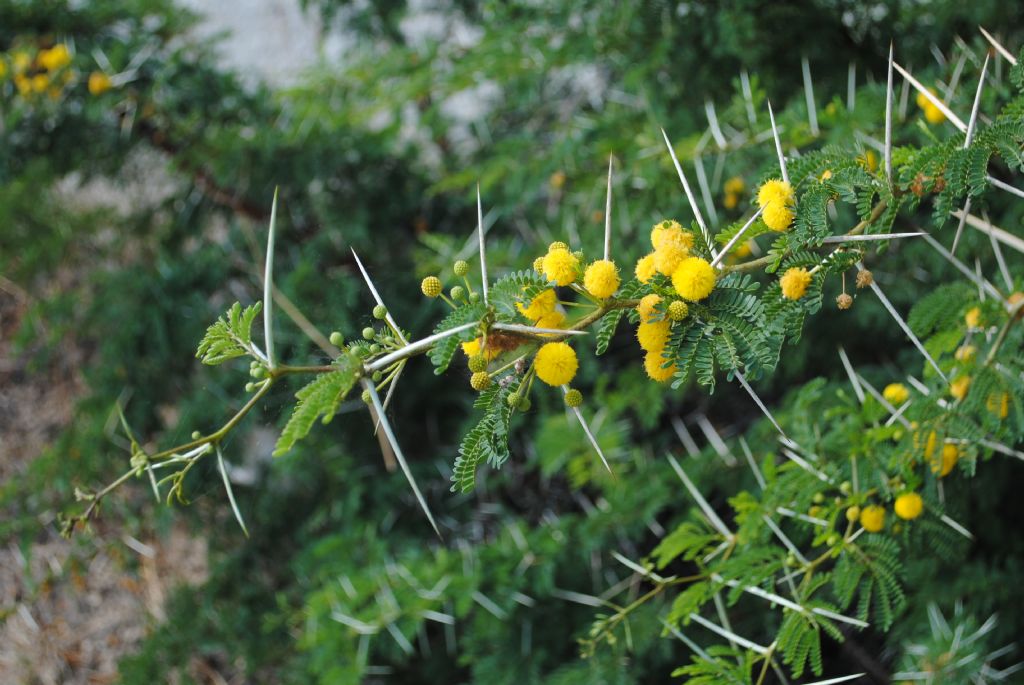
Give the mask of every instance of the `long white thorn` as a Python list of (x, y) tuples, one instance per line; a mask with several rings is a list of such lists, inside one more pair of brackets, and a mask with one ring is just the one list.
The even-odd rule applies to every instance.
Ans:
[(918, 81), (906, 70), (897, 63), (893, 62), (893, 66), (913, 87), (927, 99), (947, 117), (962, 133), (966, 133), (967, 127), (965, 123), (948, 108), (949, 107), (933, 94)]
[(781, 451), (785, 457), (797, 464), (801, 468), (813, 475), (823, 482), (830, 483), (831, 479), (824, 473), (811, 466), (807, 461), (794, 451), (788, 448), (783, 448)]
[(866, 676), (866, 673), (861, 673), (838, 677), (820, 681), (815, 681), (806, 685), (836, 685), (836, 684), (858, 679)]
[[(978, 84), (966, 133), (963, 147), (966, 149), (972, 144), (979, 112), (981, 99), (989, 60), (988, 54), (986, 54)], [(969, 196), (965, 202), (964, 208), (950, 252), (954, 256), (965, 225), (965, 219), (970, 210), (971, 200)]]
[(218, 466), (233, 513), (244, 535), (248, 538), (249, 534), (243, 518), (236, 502), (231, 484), (227, 472), (222, 452), (219, 443), (216, 447)]
[(1001, 275), (1007, 288), (1007, 292), (1012, 292), (1014, 288), (1014, 284), (1009, 272), (1008, 267), (998, 241), (990, 232), (989, 236), (990, 242), (1000, 270)]
[(863, 404), (865, 400), (865, 396), (854, 369), (843, 347), (839, 346), (839, 355), (842, 363), (852, 385), (856, 396), (859, 402)]
[(1011, 65), (1016, 66), (1017, 62), (1016, 58), (987, 31), (982, 27), (979, 26), (979, 30), (988, 41)]
[[(389, 366), (393, 363), (409, 357), (428, 348), (438, 341), (479, 325), (478, 322), (470, 322), (451, 329), (446, 330), (411, 343), (395, 351), (381, 357), (366, 365), (366, 369), (371, 373)], [(557, 331), (561, 333), (565, 331)]]
[(894, 93), (893, 84), (893, 65), (894, 47), (891, 41), (890, 46), (887, 75), (886, 103), (885, 108), (885, 129), (884, 152), (884, 167), (887, 180), (891, 187), (893, 186), (892, 167), (892, 122)]
[(883, 407), (892, 416), (897, 418), (905, 428), (911, 428), (911, 424), (901, 415), (900, 411), (895, 407), (871, 384), (860, 375), (859, 380), (868, 391)]
[(371, 402), (380, 418), (380, 424), (399, 464), (413, 491), (414, 495), (436, 534), (441, 537), (440, 532), (433, 516), (411, 472), (388, 420), (373, 382), (364, 376), (361, 381), (365, 391), (369, 394)]
[(664, 140), (682, 185), (689, 204), (706, 242), (711, 250), (713, 258), (715, 256), (715, 252), (708, 229), (701, 214), (694, 195), (685, 175), (674, 149), (663, 127), (661, 130)]
[(691, 457), (696, 457), (700, 455), (700, 450), (690, 433), (683, 422), (679, 417), (674, 416), (671, 420), (672, 425), (677, 435)]
[(853, 111), (855, 107), (856, 70), (856, 66), (854, 62), (850, 62), (848, 69), (847, 100), (847, 111)]
[(851, 242), (864, 242), (921, 237), (927, 234), (923, 232), (903, 232), (897, 233), (862, 235), (840, 235), (827, 237), (822, 240), (822, 244), (831, 244)]
[(638, 564), (616, 551), (612, 551), (612, 556), (618, 561), (629, 568), (636, 573), (644, 577), (650, 578), (656, 582), (661, 583), (666, 581), (666, 579), (653, 571)]
[(688, 477), (676, 459), (669, 453), (668, 459), (672, 467), (711, 524), (726, 538), (732, 539), (733, 535), (728, 528), (715, 512), (714, 510)]
[(772, 133), (777, 153), (782, 179), (789, 184), (789, 178), (781, 142), (776, 124), (774, 115), (770, 100), (768, 100), (767, 105), (769, 113)]
[(1021, 198), (1024, 198), (1024, 190), (1017, 188), (987, 174), (986, 178), (990, 184), (1009, 193)]
[(484, 235), (482, 207), (480, 186), (478, 182), (477, 187), (478, 234), (481, 268), (482, 290), (484, 303), (487, 304), (488, 300), (488, 282)]
[(944, 514), (940, 516), (940, 520), (948, 526), (968, 539), (973, 541), (974, 537), (972, 533), (959, 523), (947, 515)]
[(275, 189), (269, 225), (267, 247), (265, 259), (263, 311), (264, 331), (268, 367), (272, 369), (276, 367), (274, 351), (272, 305), (274, 248), (276, 228), (276, 219), (278, 200), (278, 188)]
[(612, 187), (613, 157), (610, 153), (609, 158), (605, 215), (604, 256), (604, 260), (608, 261), (610, 258), (611, 236)]
[(867, 622), (823, 609), (817, 608), (808, 609), (799, 604), (777, 594), (764, 590), (757, 586), (750, 586), (744, 585), (735, 580), (726, 580), (717, 574), (712, 574), (711, 579), (716, 582), (721, 582), (730, 587), (739, 588), (748, 593), (802, 614), (812, 613), (818, 615), (861, 628), (865, 628), (869, 626)]
[(800, 551), (794, 544), (775, 523), (769, 516), (763, 515), (763, 519), (768, 526), (784, 545), (801, 563), (806, 565), (808, 561)]
[[(385, 306), (383, 301), (363, 264), (354, 249), (352, 248), (352, 253), (358, 267), (377, 305)], [(403, 334), (389, 311), (386, 315), (386, 320), (390, 325), (403, 345), (408, 344), (408, 341)]]
[[(896, 322), (942, 379), (947, 383), (949, 382), (947, 377), (923, 345), (891, 303), (882, 291), (876, 282), (872, 281), (870, 286), (883, 305)], [(859, 271), (863, 271), (864, 267), (862, 262), (858, 262), (857, 267)]]
[(763, 212), (763, 208), (759, 208), (735, 235), (728, 242), (721, 251), (711, 262), (712, 266), (722, 269), (721, 262), (731, 249), (741, 238)]
[(741, 86), (745, 103), (748, 120), (752, 128), (757, 125), (756, 112), (754, 106), (750, 81), (746, 69), (740, 71)]
[(711, 100), (705, 100), (705, 109), (711, 133), (719, 149), (723, 149), (727, 147), (727, 142), (720, 127), (714, 105)]
[(707, 661), (713, 661), (712, 657), (703, 650), (695, 643), (687, 637), (673, 625), (663, 619), (659, 619), (665, 628), (674, 636), (681, 641), (696, 654)]
[(694, 160), (694, 164), (698, 182), (704, 203), (709, 215), (712, 225), (717, 225), (719, 220), (713, 202), (711, 192), (701, 156), (697, 155)]
[[(980, 278), (969, 268), (953, 255), (934, 238), (926, 233), (923, 237), (934, 249), (977, 286), (995, 298), (1001, 300), (1002, 297), (994, 286), (986, 280)], [(968, 214), (967, 223), (987, 234), (989, 232), (985, 229), (975, 224), (975, 220), (979, 224), (983, 223), (982, 220)], [(959, 217), (959, 210), (953, 212), (952, 215)], [(1024, 241), (1021, 241), (1021, 247), (1024, 248)], [(1000, 239), (998, 235), (996, 239)]]
[(589, 335), (587, 331), (580, 330), (566, 329), (542, 328), (519, 324), (505, 323), (495, 323), (491, 325), (491, 329), (513, 332), (527, 333), (541, 335)]
[(740, 436), (739, 440), (741, 448), (748, 463), (761, 490), (765, 489), (767, 485), (762, 474), (755, 461), (749, 446), (743, 436)]
[(814, 101), (813, 85), (808, 58), (805, 56), (801, 59), (806, 102), (808, 113), (810, 128), (812, 135), (818, 136), (820, 132), (818, 126), (815, 99)]
[(740, 371), (736, 370), (735, 375), (738, 380), (760, 409), (780, 434), (782, 437), (787, 437), (784, 431), (764, 403), (753, 389)]
[[(582, 413), (578, 407), (571, 407), (572, 410), (585, 433), (598, 455), (602, 463), (608, 472), (614, 476), (609, 464), (602, 450)], [(562, 385), (563, 395), (567, 394), (570, 389), (568, 385)]]
[(689, 618), (712, 631), (744, 648), (754, 651), (765, 657), (769, 652), (767, 648), (744, 638), (731, 631), (721, 627), (695, 613), (690, 613)]

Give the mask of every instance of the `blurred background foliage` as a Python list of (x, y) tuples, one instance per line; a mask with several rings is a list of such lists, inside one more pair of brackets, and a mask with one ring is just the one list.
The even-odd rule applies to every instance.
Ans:
[[(203, 368), (190, 353), (206, 326), (233, 301), (259, 299), (263, 241), (274, 186), (281, 186), (278, 275), (282, 357), (304, 364), (328, 359), (306, 336), (338, 329), (351, 338), (370, 321), (370, 302), (349, 251), (359, 252), (398, 321), (414, 333), (428, 330), (440, 313), (417, 298), (416, 283), (428, 272), (450, 277), (453, 260), (472, 254), (474, 184), (482, 185), (492, 271), (525, 269), (550, 239), (596, 250), (602, 237), (604, 169), (610, 152), (616, 156), (615, 235), (622, 264), (646, 252), (646, 231), (660, 217), (690, 218), (659, 136), (663, 125), (684, 158), (705, 168), (720, 225), (735, 221), (746, 204), (724, 209), (724, 180), (740, 175), (749, 193), (775, 159), (770, 144), (744, 145), (722, 157), (708, 139), (707, 101), (729, 129), (754, 135), (767, 130), (766, 97), (774, 102), (791, 145), (866, 145), (854, 130), (880, 138), (885, 56), (892, 39), (900, 62), (946, 83), (964, 49), (980, 55), (979, 23), (1018, 47), (1024, 7), (1008, 2), (699, 1), (634, 3), (434, 2), (304, 0), (303, 6), (349, 40), (343, 60), (324, 61), (285, 88), (221, 67), (214, 43), (193, 38), (197, 17), (165, 0), (0, 0), (0, 266), (6, 299), (23, 304), (0, 324), (26, 370), (13, 384), (58, 363), (68, 344), (82, 351), (82, 392), (70, 423), (0, 488), (0, 534), (26, 552), (53, 532), (53, 517), (73, 501), (75, 484), (99, 484), (123, 468), (128, 458), (113, 418), (119, 398), (136, 433), (146, 444), (173, 444), (195, 429), (211, 430), (243, 402), (244, 370)], [(608, 553), (640, 557), (690, 508), (660, 455), (681, 449), (670, 420), (706, 414), (727, 438), (745, 431), (752, 446), (768, 449), (773, 437), (738, 386), (722, 383), (711, 398), (694, 390), (668, 392), (647, 382), (624, 329), (603, 360), (584, 355), (582, 375), (599, 440), (616, 462), (617, 481), (604, 477), (557, 396), (525, 416), (513, 439), (513, 460), (469, 496), (448, 493), (448, 473), (470, 412), (471, 393), (435, 377), (425, 362), (407, 370), (393, 418), (446, 538), (434, 540), (401, 478), (384, 470), (370, 422), (358, 403), (287, 456), (271, 461), (266, 427), (281, 427), (290, 393), (277, 392), (267, 409), (248, 419), (227, 450), (242, 483), (235, 488), (253, 536), (245, 540), (233, 523), (213, 466), (189, 476), (194, 507), (154, 507), (144, 483), (110, 501), (92, 536), (75, 540), (78, 555), (118, 542), (120, 531), (152, 536), (182, 517), (210, 542), (210, 577), (202, 586), (175, 594), (161, 623), (120, 667), (124, 683), (192, 679), (184, 664), (198, 652), (231, 682), (656, 683), (685, 661), (680, 644), (661, 637), (653, 606), (631, 641), (581, 661), (575, 639), (585, 636), (597, 609), (571, 602), (572, 592), (599, 596), (629, 576)], [(858, 649), (831, 647), (829, 671), (862, 670), (865, 657), (887, 669), (906, 639), (928, 640), (925, 606), (969, 597), (980, 619), (1000, 609), (1002, 637), (1024, 622), (1011, 591), (1024, 579), (1013, 486), (1021, 465), (996, 461), (958, 485), (978, 540), (909, 565), (910, 616), (888, 635), (866, 631)], [(782, 397), (813, 377), (844, 378), (834, 350), (841, 342), (866, 376), (879, 383), (921, 362), (877, 305), (840, 313), (827, 306), (759, 390), (785, 421), (807, 421), (806, 407), (785, 408)], [(925, 245), (907, 242), (874, 266), (901, 312), (952, 274)], [(365, 638), (332, 614), (360, 602), (393, 604), (394, 633)], [(24, 86), (14, 80), (19, 59), (67, 42), (71, 62)], [(707, 449), (693, 472), (704, 492), (728, 494), (750, 472), (724, 468)], [(808, 57), (825, 140), (809, 137), (800, 66)], [(442, 592), (455, 625), (423, 620), (416, 612), (431, 589)], [(999, 197), (986, 208), (1002, 226), (1021, 226), (1021, 205)], [(907, 144), (928, 137), (911, 103), (896, 140)], [(986, 241), (968, 232), (964, 252), (993, 270)], [(740, 83), (740, 71), (749, 71), (757, 118), (748, 119)], [(846, 109), (849, 64), (856, 64), (856, 107)], [(957, 111), (966, 111), (972, 95), (961, 85)]]

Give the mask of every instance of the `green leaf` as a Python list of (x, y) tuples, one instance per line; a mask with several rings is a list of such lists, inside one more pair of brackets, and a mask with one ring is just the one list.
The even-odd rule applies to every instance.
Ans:
[(262, 302), (257, 302), (243, 309), (239, 303), (235, 302), (227, 313), (226, 317), (221, 317), (208, 328), (197, 349), (196, 357), (201, 359), (204, 364), (216, 365), (237, 357), (253, 354), (251, 339), (251, 328), (254, 320), (262, 308)]
[(625, 313), (626, 309), (618, 309), (610, 312), (603, 317), (598, 328), (596, 336), (596, 355), (600, 356), (606, 351), (615, 332), (617, 325)]
[(297, 403), (275, 447), (274, 456), (279, 456), (285, 453), (309, 433), (315, 421), (321, 417), (324, 424), (328, 423), (337, 411), (338, 407), (356, 383), (360, 366), (358, 361), (344, 355), (339, 362), (338, 370), (324, 373), (302, 388), (296, 393)]
[[(428, 353), (429, 359), (435, 367), (435, 374), (439, 375), (446, 371), (460, 343), (473, 339), (476, 334), (472, 329), (457, 334), (449, 336), (435, 343)], [(486, 310), (482, 303), (471, 303), (462, 306), (448, 314), (434, 329), (433, 334), (441, 333), (456, 327), (482, 318)]]

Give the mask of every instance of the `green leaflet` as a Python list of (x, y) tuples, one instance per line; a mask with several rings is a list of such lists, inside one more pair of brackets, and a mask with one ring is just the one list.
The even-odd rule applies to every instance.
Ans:
[(356, 383), (361, 365), (359, 361), (345, 354), (339, 361), (337, 370), (322, 374), (299, 390), (295, 395), (298, 401), (275, 447), (274, 456), (279, 456), (285, 453), (309, 433), (315, 421), (322, 416), (322, 423), (327, 424), (337, 411), (338, 407)]
[(625, 313), (626, 309), (619, 309), (611, 312), (604, 316), (600, 322), (596, 336), (596, 347), (595, 354), (599, 356), (606, 352), (612, 338), (619, 322)]
[[(440, 375), (446, 371), (461, 342), (468, 341), (474, 338), (476, 334), (471, 329), (461, 333), (449, 336), (435, 343), (428, 355), (435, 368), (435, 374)], [(486, 310), (482, 303), (471, 303), (462, 306), (448, 314), (435, 328), (432, 333), (436, 334), (482, 318)]]
[(243, 309), (236, 301), (228, 311), (226, 317), (221, 317), (208, 328), (197, 349), (196, 357), (201, 359), (204, 364), (217, 365), (234, 358), (247, 355), (252, 353), (251, 338), (251, 329), (253, 322), (262, 309), (262, 302), (257, 302)]
[(484, 409), (484, 415), (463, 439), (453, 468), (451, 492), (471, 492), (475, 488), (477, 468), (486, 460), (495, 468), (500, 468), (509, 457), (508, 440), (510, 422), (514, 409), (508, 405), (508, 397), (519, 389), (519, 377), (509, 373), (502, 380), (513, 379), (505, 385), (498, 380), (481, 393), (474, 403), (475, 407)]
[(522, 302), (527, 304), (538, 294), (550, 286), (544, 277), (531, 270), (517, 271), (497, 280), (489, 290), (489, 302), (495, 309), (495, 313), (501, 321), (514, 321), (522, 319), (515, 304)]

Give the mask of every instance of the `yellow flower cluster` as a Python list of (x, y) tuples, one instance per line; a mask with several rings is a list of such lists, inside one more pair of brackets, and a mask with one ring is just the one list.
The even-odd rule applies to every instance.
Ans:
[(705, 299), (713, 290), (716, 280), (716, 272), (709, 262), (699, 257), (689, 257), (682, 261), (672, 275), (673, 286), (678, 294), (684, 299), (696, 302)]
[(656, 321), (652, 320), (658, 315), (656, 308), (662, 300), (661, 296), (654, 294), (650, 294), (642, 298), (637, 308), (641, 321), (637, 331), (637, 338), (641, 347), (646, 353), (644, 363), (645, 370), (650, 378), (658, 382), (664, 382), (673, 377), (677, 367), (673, 364), (665, 366), (667, 359), (663, 356), (671, 333), (671, 321), (663, 319)]
[(896, 515), (905, 520), (911, 520), (920, 516), (923, 511), (923, 501), (920, 495), (914, 492), (908, 492), (898, 496), (895, 501), (894, 508)]
[(549, 281), (553, 281), (559, 286), (566, 286), (576, 281), (579, 270), (579, 259), (564, 246), (555, 244), (544, 257), (541, 265), (543, 274)]
[(726, 181), (724, 185), (724, 197), (723, 204), (726, 209), (733, 209), (738, 205), (740, 194), (744, 191), (745, 187), (743, 180), (739, 177), (733, 177)]
[(535, 321), (555, 311), (556, 303), (556, 292), (552, 289), (546, 289), (534, 297), (528, 306), (524, 306), (521, 302), (516, 304), (518, 310), (524, 317), (532, 321)]
[[(68, 68), (72, 61), (71, 52), (65, 44), (61, 43), (49, 48), (40, 50), (35, 56), (23, 49), (17, 50), (11, 54), (10, 61), (13, 83), (19, 95), (23, 98), (31, 98), (45, 93), (52, 99), (56, 100), (62, 95), (64, 87), (73, 81), (75, 77), (74, 71)], [(7, 62), (0, 56), (0, 78), (6, 78), (8, 71)]]
[(542, 345), (536, 355), (534, 364), (537, 376), (542, 381), (551, 386), (561, 386), (569, 383), (574, 378), (578, 368), (578, 360), (575, 352), (566, 342), (552, 342)]
[[(918, 107), (923, 110), (926, 121), (931, 124), (938, 124), (944, 122), (946, 117), (940, 109), (928, 98), (922, 93), (918, 93), (916, 100)], [(937, 95), (934, 88), (928, 88), (929, 92), (933, 95)]]
[(483, 355), (486, 361), (491, 361), (501, 354), (501, 350), (495, 346), (489, 346), (482, 348), (483, 341), (479, 337), (471, 341), (461, 343), (462, 351), (470, 358), (480, 355)]
[(771, 179), (765, 182), (759, 190), (757, 199), (759, 207), (763, 210), (762, 219), (769, 228), (776, 231), (784, 231), (788, 229), (794, 218), (795, 194), (793, 188), (788, 182), (775, 179)]
[(883, 391), (883, 397), (893, 405), (898, 407), (909, 399), (909, 391), (902, 383), (893, 383), (886, 386)]
[(884, 528), (885, 516), (886, 513), (883, 507), (876, 505), (869, 505), (861, 510), (859, 518), (861, 526), (869, 533), (875, 533), (879, 532)]
[(809, 271), (803, 268), (789, 268), (780, 279), (780, 285), (783, 297), (790, 300), (798, 300), (804, 296), (812, 280), (812, 276)]
[(970, 387), (971, 379), (969, 376), (961, 376), (950, 383), (949, 391), (951, 396), (962, 401), (966, 396)]
[(620, 285), (620, 279), (616, 265), (610, 260), (598, 260), (588, 266), (584, 275), (584, 287), (591, 294), (600, 299), (605, 299), (612, 296)]

